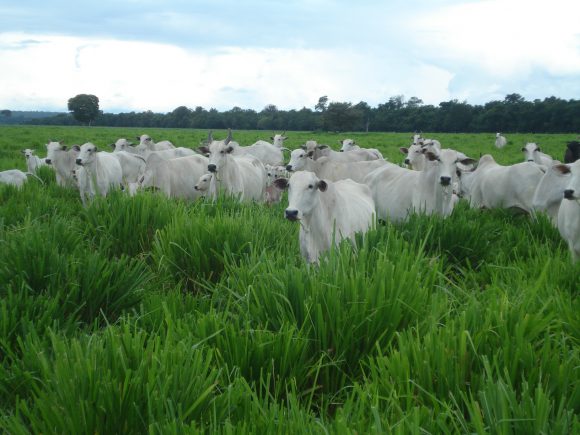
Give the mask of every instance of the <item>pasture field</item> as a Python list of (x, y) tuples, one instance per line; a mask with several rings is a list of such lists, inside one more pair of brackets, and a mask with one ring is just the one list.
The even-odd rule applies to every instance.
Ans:
[[(21, 189), (0, 185), (0, 431), (12, 434), (207, 433), (544, 433), (563, 434), (580, 433), (580, 263), (572, 265), (565, 243), (543, 215), (536, 220), (505, 210), (472, 210), (462, 201), (449, 219), (414, 215), (404, 224), (379, 224), (358, 242), (357, 251), (345, 242), (325, 256), (318, 267), (307, 266), (299, 255), (298, 225), (282, 218), (285, 205), (239, 204), (230, 199), (186, 204), (148, 191), (131, 198), (118, 191), (83, 208), (78, 192), (58, 187), (49, 168), (40, 169), (44, 185), (32, 179)], [(208, 133), (200, 130), (122, 128), (21, 127), (0, 127), (0, 170), (26, 167), (20, 148), (35, 148), (42, 157), (47, 140), (62, 140), (69, 145), (90, 141), (105, 149), (118, 138), (148, 133), (156, 140), (171, 140), (178, 146), (197, 147)], [(493, 146), (495, 134), (423, 134), (472, 157), (491, 152), (501, 164), (522, 161), (521, 146), (535, 140), (545, 152), (561, 160), (566, 142), (575, 135), (506, 135), (509, 144), (501, 151)], [(294, 149), (309, 138), (338, 147), (338, 139), (352, 137), (362, 146), (379, 148), (390, 161), (402, 161), (398, 146), (409, 146), (411, 134), (335, 134), (288, 132), (287, 147)], [(244, 145), (270, 137), (271, 132), (234, 132), (234, 139)], [(225, 138), (226, 131), (214, 131), (214, 138)]]

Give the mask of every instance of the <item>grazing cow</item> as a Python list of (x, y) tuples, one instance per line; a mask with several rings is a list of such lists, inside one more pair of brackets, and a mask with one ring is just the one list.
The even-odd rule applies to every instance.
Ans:
[(78, 145), (74, 146), (69, 150), (62, 142), (56, 142), (52, 141), (46, 144), (47, 151), (47, 155), (45, 162), (55, 168), (56, 181), (59, 186), (76, 186), (76, 182), (73, 178), (73, 172), (76, 168), (76, 161), (79, 149)]
[(0, 171), (0, 184), (4, 184), (11, 185), (18, 187), (22, 187), (27, 181), (27, 176), (32, 176), (38, 179), (43, 184), (44, 184), (42, 180), (34, 174), (30, 172), (24, 172), (20, 170), (16, 169)]
[(461, 193), (467, 197), (472, 208), (518, 208), (528, 213), (533, 213), (533, 199), (535, 191), (544, 173), (541, 167), (531, 162), (525, 162), (507, 166), (498, 165), (490, 154), (486, 154), (480, 158), (476, 171), (461, 173), (460, 178)]
[(524, 161), (531, 162), (548, 167), (555, 163), (560, 163), (554, 161), (552, 157), (542, 152), (536, 143), (527, 143), (521, 150), (524, 154)]
[(573, 163), (565, 165), (559, 164), (554, 167), (563, 174), (570, 174), (567, 185), (563, 193), (563, 198), (558, 213), (558, 228), (561, 235), (567, 242), (571, 255), (573, 264), (580, 259), (580, 159)]
[(497, 134), (496, 132), (495, 146), (496, 148), (501, 149), (507, 144), (507, 139), (498, 132)]
[(223, 141), (212, 140), (209, 146), (200, 147), (200, 151), (204, 154), (209, 154), (209, 163), (206, 170), (214, 174), (211, 182), (213, 186), (210, 189), (211, 195), (214, 199), (221, 187), (228, 195), (238, 196), (241, 201), (255, 200), (259, 201), (263, 200), (266, 181), (266, 175), (264, 166), (260, 160), (251, 156), (237, 157), (233, 154), (235, 148), (229, 144), (232, 140), (231, 129), (227, 138)]
[(288, 172), (305, 171), (303, 170), (314, 172), (319, 178), (331, 181), (336, 181), (349, 178), (357, 182), (361, 182), (368, 173), (379, 167), (386, 165), (388, 162), (382, 159), (366, 161), (342, 162), (333, 160), (328, 157), (323, 157), (317, 160), (312, 160), (307, 152), (302, 149), (297, 149), (292, 151), (290, 161), (286, 168)]
[(35, 150), (31, 149), (24, 149), (20, 151), (25, 156), (27, 167), (28, 173), (34, 173), (42, 166), (46, 165), (45, 159), (42, 159), (35, 155), (34, 154)]
[(161, 142), (155, 143), (149, 135), (144, 134), (136, 138), (140, 141), (136, 148), (142, 152), (146, 150), (151, 151), (157, 151), (176, 148), (171, 142), (166, 140)]
[(123, 174), (122, 167), (118, 160), (112, 153), (98, 152), (97, 146), (92, 143), (88, 142), (79, 147), (74, 147), (78, 152), (76, 164), (83, 167), (82, 176), (87, 178), (81, 182), (81, 175), (77, 174), (79, 181), (79, 190), (83, 185), (84, 189), (81, 192), (81, 200), (85, 203), (86, 197), (91, 198), (98, 194), (106, 196), (110, 189), (122, 188)]
[(197, 154), (193, 155), (166, 160), (156, 155), (152, 155), (148, 160), (146, 169), (144, 174), (139, 181), (139, 188), (146, 188), (153, 187), (161, 190), (168, 198), (178, 198), (191, 200), (195, 200), (203, 195), (193, 187), (198, 180), (207, 170), (208, 161), (207, 157)]
[(289, 189), (289, 203), (285, 211), (285, 216), (288, 220), (301, 222), (299, 236), (301, 255), (309, 262), (315, 263), (319, 261), (319, 256), (341, 240), (347, 238), (354, 242), (355, 234), (359, 232), (364, 233), (373, 225), (375, 210), (375, 206), (368, 187), (350, 180), (342, 180), (335, 182), (322, 180), (313, 173), (308, 171), (302, 171), (293, 174), (290, 179), (282, 178), (275, 180), (275, 185), (281, 189)]
[(428, 162), (422, 171), (416, 171), (407, 169), (391, 164), (377, 169), (368, 174), (363, 181), (370, 187), (376, 207), (378, 217), (382, 219), (389, 219), (395, 222), (405, 220), (412, 211), (430, 214), (434, 213), (445, 217), (451, 214), (456, 200), (453, 194), (453, 182), (456, 176), (458, 163), (469, 164), (474, 161), (469, 158), (460, 159), (456, 150), (444, 149), (437, 155), (428, 151), (424, 154)]
[(564, 162), (567, 163), (572, 163), (580, 159), (580, 142), (576, 141), (571, 141), (567, 143), (567, 147), (564, 158)]
[(315, 140), (310, 140), (303, 144), (300, 148), (307, 152), (313, 160), (317, 160), (322, 157), (327, 157), (332, 160), (343, 162), (347, 162), (364, 161), (382, 159), (382, 155), (376, 150), (359, 148), (358, 150), (354, 150), (347, 153), (334, 151), (328, 145), (318, 144)]

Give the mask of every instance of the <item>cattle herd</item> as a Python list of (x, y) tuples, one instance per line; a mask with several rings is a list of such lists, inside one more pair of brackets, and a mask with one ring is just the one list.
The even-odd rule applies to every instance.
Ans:
[[(255, 201), (269, 204), (280, 201), (284, 190), (288, 190), (288, 206), (285, 210), (286, 219), (300, 222), (299, 240), (302, 255), (308, 262), (317, 262), (320, 255), (340, 239), (350, 239), (372, 227), (374, 220), (403, 221), (413, 212), (449, 216), (461, 196), (475, 208), (518, 208), (533, 216), (539, 212), (546, 213), (568, 244), (573, 262), (580, 259), (580, 142), (568, 142), (563, 164), (544, 153), (534, 142), (522, 147), (523, 162), (507, 166), (499, 165), (489, 153), (475, 160), (456, 150), (442, 148), (440, 141), (415, 134), (410, 145), (399, 149), (405, 154), (404, 165), (389, 163), (378, 150), (362, 148), (351, 139), (342, 140), (340, 152), (311, 140), (292, 151), (284, 147), (285, 135), (280, 133), (271, 137), (272, 143), (261, 140), (249, 146), (240, 146), (229, 131), (226, 140), (215, 140), (210, 132), (206, 143), (196, 150), (176, 147), (169, 141), (155, 142), (147, 135), (140, 136), (135, 146), (125, 139), (119, 139), (112, 145), (112, 152), (103, 151), (91, 142), (68, 147), (61, 142), (48, 142), (46, 159), (38, 158), (31, 149), (24, 149), (28, 172), (13, 170), (0, 172), (0, 182), (20, 186), (43, 165), (54, 168), (57, 185), (78, 189), (84, 205), (96, 195), (106, 196), (111, 189), (122, 189), (132, 196), (142, 189), (154, 188), (171, 198), (194, 200), (204, 197), (215, 199), (221, 192), (244, 201)], [(497, 132), (495, 146), (502, 149), (507, 143), (507, 139)], [(289, 152), (289, 161), (285, 164), (285, 152)]]

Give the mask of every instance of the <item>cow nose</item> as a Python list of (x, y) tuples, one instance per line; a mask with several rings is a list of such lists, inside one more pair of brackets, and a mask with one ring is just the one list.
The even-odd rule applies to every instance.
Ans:
[(209, 164), (208, 167), (208, 171), (214, 173), (217, 171), (217, 168), (215, 164)]
[(408, 158), (404, 160), (404, 163), (408, 165), (409, 163), (410, 165), (410, 161)]
[(572, 189), (566, 189), (564, 192), (564, 198), (569, 199), (574, 199), (574, 190)]
[(196, 191), (199, 190), (198, 186), (196, 185), (195, 184), (194, 188)]
[(345, 151), (341, 149), (340, 152), (341, 152)]
[(297, 220), (298, 218), (298, 210), (286, 209), (285, 211), (285, 215), (286, 219), (293, 221)]
[(534, 162), (534, 160), (533, 159), (529, 159), (526, 161), (530, 162)]
[(49, 158), (45, 159), (46, 164), (49, 164), (50, 166), (51, 162), (51, 159), (47, 159)]
[(82, 165), (82, 160), (79, 158), (76, 159), (76, 164), (78, 165)]
[(446, 186), (450, 185), (451, 179), (451, 177), (445, 176), (441, 176), (440, 179), (441, 184), (444, 186)]
[(293, 170), (292, 168), (292, 164), (291, 166), (290, 164), (286, 166), (286, 170), (288, 171), (292, 171)]

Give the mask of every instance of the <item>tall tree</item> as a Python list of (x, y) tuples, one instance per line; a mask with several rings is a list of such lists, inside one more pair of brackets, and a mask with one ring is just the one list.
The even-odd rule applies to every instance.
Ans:
[(72, 112), (74, 118), (78, 121), (90, 125), (97, 118), (100, 113), (99, 108), (99, 99), (95, 95), (87, 94), (79, 94), (68, 100), (68, 110)]

